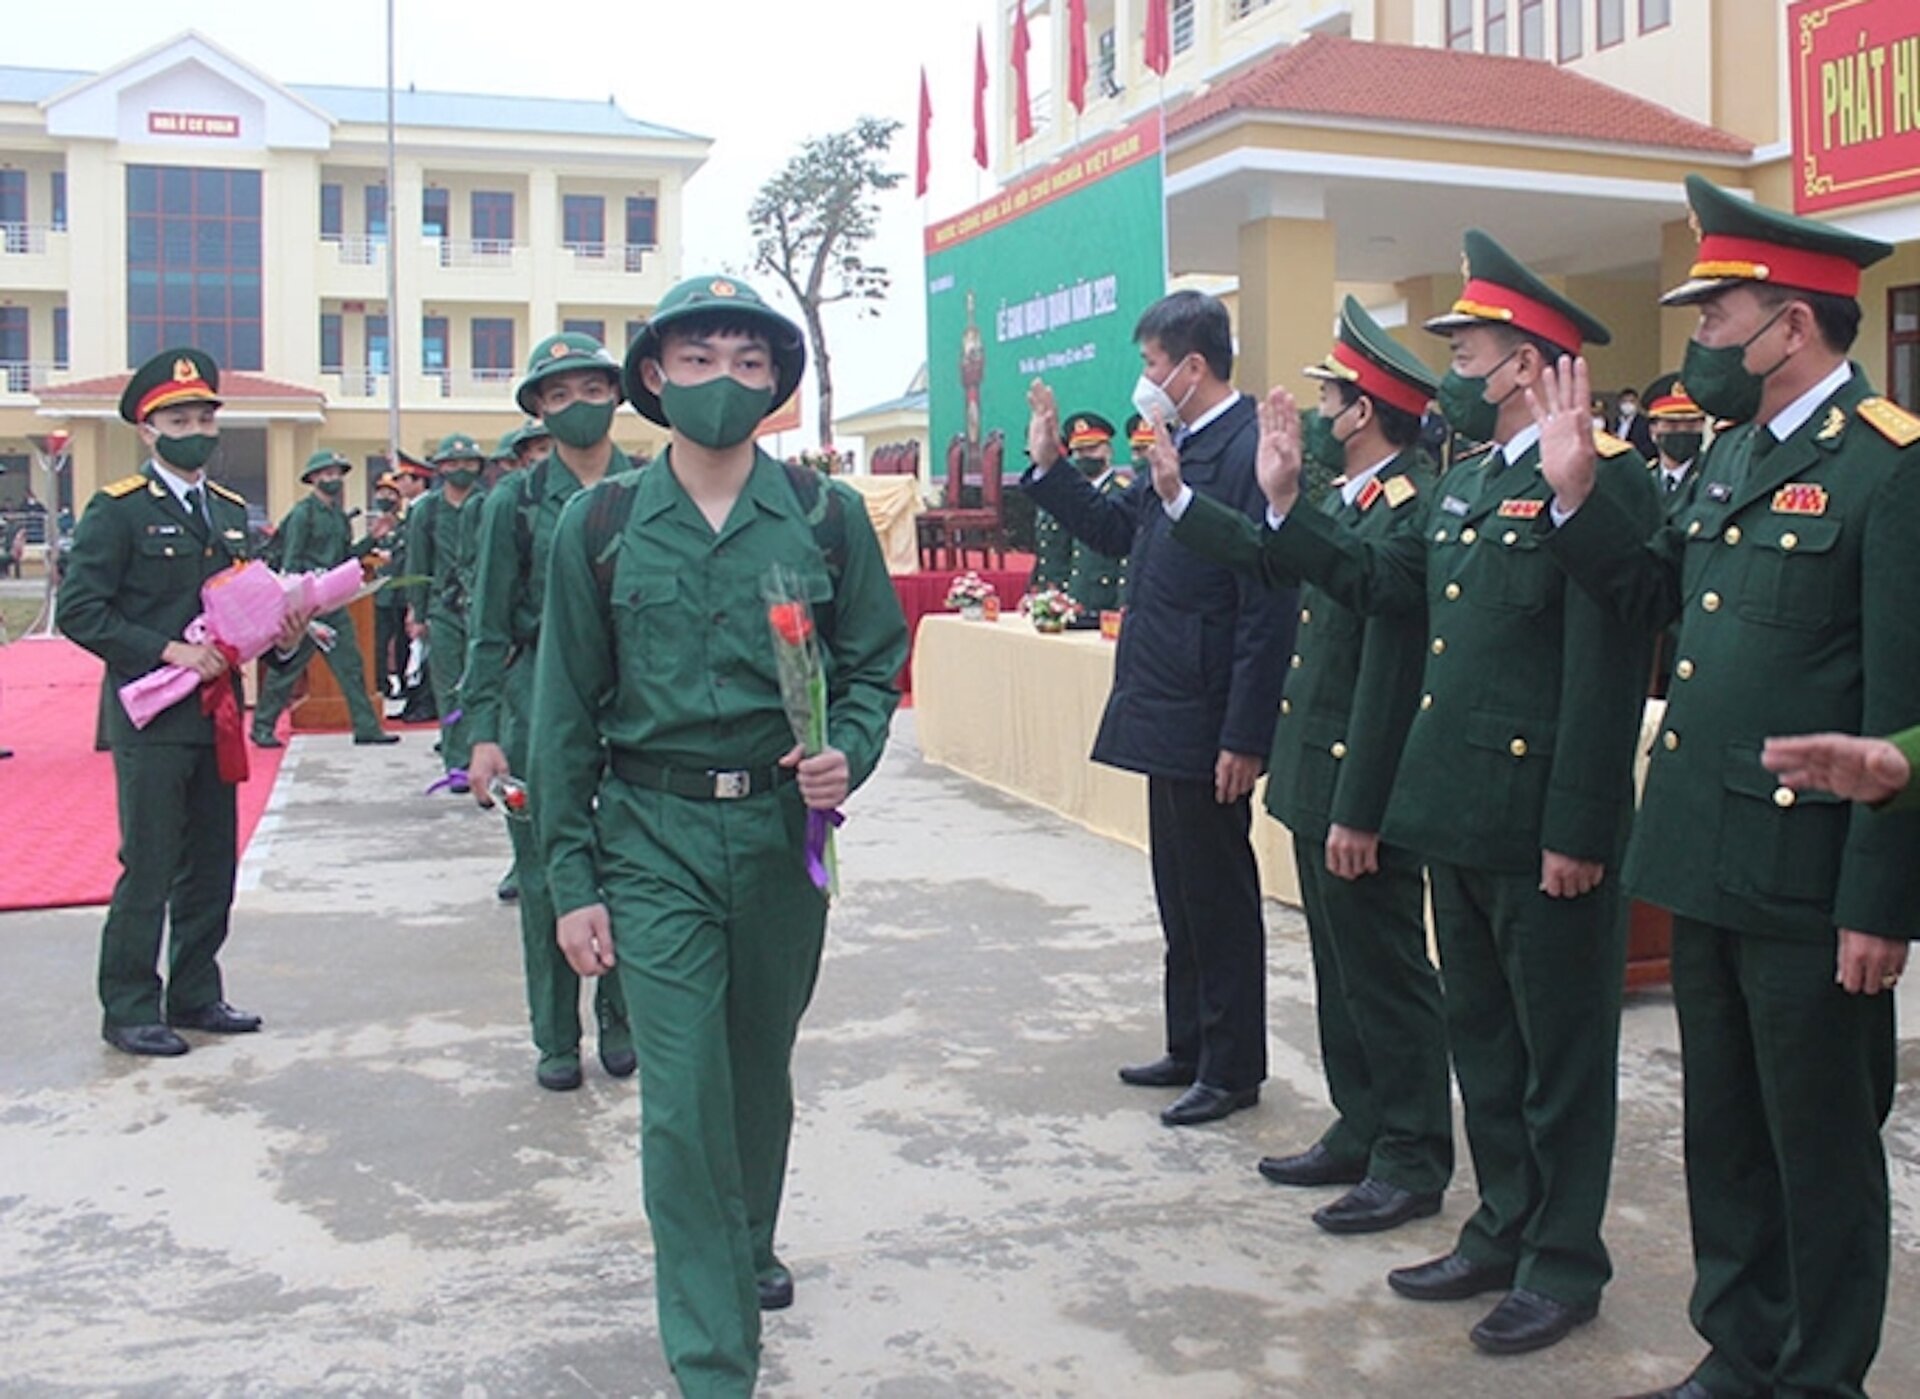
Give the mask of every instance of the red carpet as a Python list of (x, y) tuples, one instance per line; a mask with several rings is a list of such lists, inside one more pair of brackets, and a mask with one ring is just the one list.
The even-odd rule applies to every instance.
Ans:
[[(911, 691), (911, 647), (922, 615), (946, 611), (945, 599), (956, 570), (938, 570), (894, 575), (892, 581), (905, 617), (910, 644), (909, 658), (898, 679), (897, 686), (904, 694)], [(994, 587), (1003, 608), (1012, 609), (1024, 594), (1033, 568), (1031, 555), (1009, 554), (1005, 558), (1010, 567), (999, 570), (977, 568), (973, 570)]]
[[(119, 873), (115, 783), (110, 754), (93, 750), (103, 663), (65, 639), (22, 639), (0, 649), (0, 747), (12, 748), (15, 756), (0, 763), (0, 796), (8, 813), (7, 859), (0, 862), (0, 911), (106, 904)], [(249, 748), (251, 777), (238, 791), (239, 839), (243, 852), (270, 797), (283, 751)]]

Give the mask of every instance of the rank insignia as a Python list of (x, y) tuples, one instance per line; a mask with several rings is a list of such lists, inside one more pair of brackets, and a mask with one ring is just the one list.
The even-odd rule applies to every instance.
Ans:
[(737, 288), (731, 282), (724, 280), (716, 280), (710, 284), (709, 290), (712, 295), (724, 298), (730, 298), (737, 295)]
[(1856, 409), (1859, 415), (1896, 446), (1907, 447), (1920, 440), (1920, 418), (1881, 396), (1862, 400)]
[(1502, 518), (1532, 519), (1538, 517), (1545, 505), (1545, 501), (1538, 499), (1510, 499), (1502, 502), (1498, 508), (1497, 515)]
[(1359, 492), (1355, 500), (1357, 507), (1362, 511), (1368, 510), (1384, 493), (1383, 488), (1378, 478), (1374, 477), (1369, 479)]
[(1717, 502), (1724, 502), (1730, 499), (1732, 492), (1731, 484), (1723, 482), (1708, 482), (1704, 488), (1704, 493), (1709, 500)]
[(1837, 406), (1830, 406), (1820, 431), (1816, 435), (1816, 441), (1825, 442), (1837, 438), (1844, 430), (1846, 423), (1846, 416), (1843, 410)]
[(163, 536), (168, 537), (181, 535), (182, 529), (178, 524), (156, 523), (146, 525), (146, 531), (149, 536)]
[(1816, 483), (1790, 483), (1776, 491), (1772, 499), (1772, 510), (1776, 513), (1799, 515), (1822, 515), (1827, 511), (1828, 493), (1825, 488)]
[(1469, 502), (1453, 495), (1446, 495), (1441, 502), (1441, 509), (1446, 513), (1458, 516), (1465, 516), (1469, 510)]
[(1385, 482), (1383, 490), (1390, 507), (1396, 508), (1413, 498), (1417, 492), (1417, 488), (1412, 480), (1404, 476), (1397, 476)]

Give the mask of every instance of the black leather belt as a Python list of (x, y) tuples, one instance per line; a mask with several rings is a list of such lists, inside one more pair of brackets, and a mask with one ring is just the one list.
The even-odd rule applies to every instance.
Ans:
[(795, 770), (774, 765), (754, 768), (700, 770), (671, 767), (647, 761), (631, 750), (610, 749), (609, 761), (612, 771), (620, 780), (638, 786), (697, 800), (736, 800), (766, 793), (794, 780)]

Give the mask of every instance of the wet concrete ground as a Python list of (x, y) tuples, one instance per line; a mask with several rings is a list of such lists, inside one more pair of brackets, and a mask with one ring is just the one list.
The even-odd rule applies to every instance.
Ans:
[[(1422, 1307), (1390, 1294), (1383, 1272), (1447, 1250), (1473, 1199), (1464, 1163), (1441, 1216), (1381, 1237), (1335, 1240), (1307, 1219), (1336, 1190), (1285, 1191), (1254, 1174), (1259, 1154), (1304, 1147), (1325, 1124), (1303, 924), (1294, 912), (1269, 904), (1272, 1073), (1260, 1107), (1208, 1128), (1166, 1130), (1154, 1115), (1172, 1094), (1119, 1085), (1113, 1067), (1158, 1053), (1158, 938), (1143, 856), (920, 761), (909, 714), (842, 836), (845, 890), (795, 1066), (800, 1110), (780, 1249), (797, 1276), (797, 1306), (767, 1319), (762, 1392), (790, 1396), (1402, 1396), (1609, 1395), (1677, 1381), (1700, 1353), (1689, 1327), (1676, 1039), (1668, 997), (1630, 997), (1621, 1063), (1623, 1107), (1609, 1235), (1618, 1273), (1598, 1320), (1543, 1356), (1480, 1357), (1464, 1334), (1494, 1300)], [(0, 1001), (10, 1033), (0, 1065), (0, 1394), (596, 1396), (673, 1394), (657, 1345), (647, 1227), (639, 1209), (634, 1088), (597, 1072), (571, 1096), (538, 1091), (524, 1025), (516, 915), (491, 897), (508, 851), (500, 820), (457, 798), (418, 795), (435, 771), (427, 742), (357, 750), (342, 736), (295, 740), (268, 818), (247, 857), (226, 964), (231, 1000), (268, 1018), (261, 1036), (195, 1040), (185, 1059), (139, 1061), (104, 1048), (92, 986), (98, 910), (0, 915)], [(1920, 1043), (1904, 1041), (1902, 1090), (1888, 1134), (1896, 1190), (1894, 1287), (1875, 1394), (1920, 1394)]]

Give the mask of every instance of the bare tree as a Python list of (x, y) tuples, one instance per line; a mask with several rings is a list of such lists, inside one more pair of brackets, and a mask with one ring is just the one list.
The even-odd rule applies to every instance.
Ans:
[(855, 301), (866, 314), (876, 315), (891, 285), (887, 269), (864, 261), (862, 250), (876, 232), (879, 193), (896, 187), (903, 175), (883, 165), (900, 122), (863, 116), (849, 130), (808, 139), (789, 163), (762, 186), (748, 212), (756, 240), (755, 265), (778, 276), (799, 303), (809, 339), (818, 388), (820, 445), (832, 444), (832, 366), (822, 319), (822, 308), (838, 302)]

